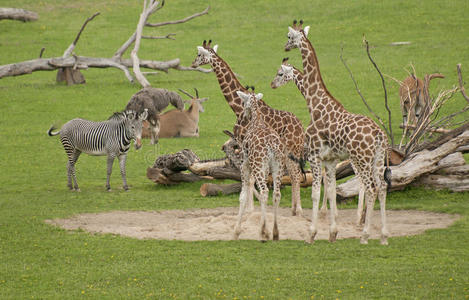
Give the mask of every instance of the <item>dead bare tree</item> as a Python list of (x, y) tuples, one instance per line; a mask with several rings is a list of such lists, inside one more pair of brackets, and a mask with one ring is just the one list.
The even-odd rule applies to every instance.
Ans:
[[(143, 35), (143, 27), (154, 27), (183, 23), (208, 13), (210, 7), (207, 7), (204, 11), (196, 13), (181, 20), (156, 23), (148, 23), (149, 17), (164, 6), (164, 1), (148, 0), (144, 0), (143, 9), (135, 31), (129, 38), (114, 54), (111, 58), (100, 58), (83, 56), (79, 56), (73, 53), (80, 37), (86, 26), (93, 19), (100, 14), (99, 11), (85, 21), (75, 39), (61, 57), (46, 58), (42, 58), (42, 52), (40, 58), (0, 66), (0, 79), (4, 77), (25, 75), (37, 71), (51, 71), (59, 69), (63, 74), (58, 75), (57, 81), (66, 80), (67, 84), (84, 83), (84, 78), (79, 74), (79, 70), (90, 68), (117, 68), (123, 71), (126, 77), (130, 82), (134, 82), (134, 78), (128, 68), (132, 68), (134, 75), (139, 83), (144, 87), (151, 86), (140, 68), (144, 68), (166, 72), (170, 69), (185, 71), (211, 72), (211, 70), (200, 68), (193, 68), (180, 65), (180, 61), (178, 58), (167, 61), (159, 61), (140, 59), (138, 55), (141, 39), (170, 39), (174, 40), (174, 34), (170, 33), (164, 36), (149, 36)], [(131, 52), (131, 59), (122, 58), (124, 54), (133, 44), (134, 46)]]

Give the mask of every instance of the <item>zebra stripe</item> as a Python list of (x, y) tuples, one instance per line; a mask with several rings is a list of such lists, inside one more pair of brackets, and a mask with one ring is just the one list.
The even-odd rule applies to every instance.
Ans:
[[(104, 155), (108, 155), (107, 168), (107, 181), (106, 186), (109, 191), (110, 187), (110, 177), (112, 170), (112, 165), (115, 158), (119, 158), (121, 171), (124, 185), (124, 189), (128, 189), (126, 181), (125, 168), (126, 155), (130, 148), (131, 139), (141, 139), (142, 121), (148, 116), (146, 111), (138, 117), (133, 112), (117, 113), (110, 117), (107, 121), (97, 122), (81, 119), (74, 119), (66, 123), (59, 132), (53, 134), (54, 127), (51, 127), (47, 133), (51, 136), (60, 134), (61, 142), (68, 157), (67, 170), (68, 168), (68, 185), (70, 189), (79, 190), (75, 174), (75, 164), (82, 152), (91, 155), (96, 155), (100, 156)], [(72, 187), (72, 178), (74, 184)]]

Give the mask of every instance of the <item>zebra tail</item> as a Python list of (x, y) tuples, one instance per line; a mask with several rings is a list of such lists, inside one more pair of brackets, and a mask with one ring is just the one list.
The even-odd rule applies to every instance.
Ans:
[(305, 162), (304, 158), (298, 158), (291, 153), (288, 156), (290, 159), (297, 163), (298, 163), (299, 166), (303, 176), (303, 182), (306, 182), (306, 172), (304, 170)]
[(55, 136), (59, 134), (60, 134), (60, 130), (54, 133), (55, 132), (51, 132), (56, 129), (55, 125), (52, 125), (48, 131), (47, 132), (48, 135), (51, 136)]

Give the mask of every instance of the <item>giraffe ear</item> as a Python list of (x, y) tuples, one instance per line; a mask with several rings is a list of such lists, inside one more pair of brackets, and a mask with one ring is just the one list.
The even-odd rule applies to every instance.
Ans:
[(289, 33), (294, 33), (294, 31), (295, 31), (292, 27), (288, 26)]
[(213, 48), (214, 52), (217, 53), (218, 45), (215, 45)]
[(257, 95), (255, 96), (257, 100), (259, 100), (263, 98), (263, 94), (261, 93), (257, 93), (259, 94), (255, 94)]
[(309, 32), (310, 26), (306, 26), (304, 29), (305, 36), (307, 37)]

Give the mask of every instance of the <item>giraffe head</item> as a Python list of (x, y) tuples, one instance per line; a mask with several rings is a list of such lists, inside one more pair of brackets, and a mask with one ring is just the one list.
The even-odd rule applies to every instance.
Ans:
[(197, 56), (193, 62), (191, 66), (194, 68), (201, 66), (201, 65), (210, 64), (213, 58), (217, 51), (218, 47), (218, 45), (213, 46), (213, 49), (211, 46), (211, 41), (210, 39), (208, 43), (204, 40), (202, 46), (198, 46), (197, 49)]
[(307, 37), (310, 27), (306, 26), (304, 29), (302, 28), (303, 22), (301, 19), (298, 26), (296, 19), (293, 21), (293, 25), (292, 27), (288, 27), (289, 31), (287, 35), (288, 40), (286, 44), (285, 45), (285, 51), (290, 51), (290, 50), (295, 48), (299, 48), (302, 39)]
[(280, 67), (275, 77), (271, 83), (271, 88), (275, 89), (276, 88), (284, 85), (290, 81), (293, 80), (294, 75), (293, 72), (293, 67), (289, 64), (288, 63), (288, 58), (284, 58)]
[[(243, 102), (244, 112), (244, 117), (250, 119), (252, 118), (251, 114), (257, 109), (257, 102), (263, 98), (263, 94), (261, 93), (255, 94), (254, 91), (254, 87), (250, 87), (252, 88), (252, 92), (246, 91), (248, 92), (244, 92), (240, 90), (236, 91), (237, 95), (241, 98)], [(249, 90), (249, 86), (245, 88)]]

